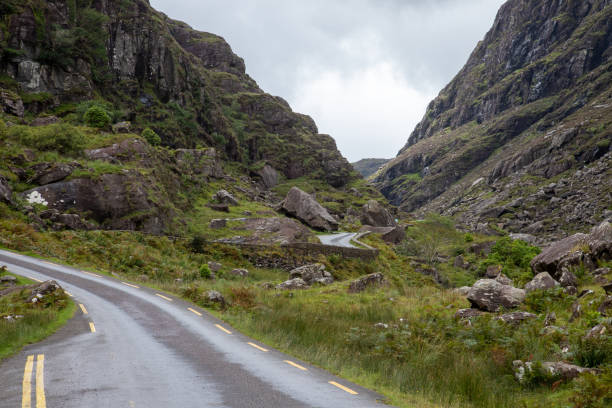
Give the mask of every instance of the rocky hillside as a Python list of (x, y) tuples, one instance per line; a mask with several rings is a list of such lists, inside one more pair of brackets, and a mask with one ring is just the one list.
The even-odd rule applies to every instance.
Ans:
[(610, 151), (612, 134), (612, 3), (608, 0), (554, 1), (548, 0), (509, 0), (501, 8), (492, 28), (478, 45), (463, 68), (429, 105), (425, 116), (410, 136), (406, 145), (375, 179), (384, 195), (405, 211), (431, 211), (458, 216), (467, 226), (484, 228), (490, 222), (513, 232), (526, 232), (549, 237), (562, 235), (562, 231), (586, 230), (612, 215), (612, 157)]
[(198, 31), (153, 9), (146, 0), (96, 0), (87, 2), (70, 0), (3, 0), (0, 5), (0, 103), (3, 110), (14, 117), (11, 122), (28, 123), (37, 116), (52, 115), (70, 119), (76, 112), (78, 102), (93, 100), (106, 103), (114, 122), (129, 121), (137, 132), (149, 127), (159, 135), (163, 145), (176, 148), (215, 147), (224, 158), (259, 167), (266, 163), (289, 179), (307, 175), (319, 178), (334, 186), (342, 186), (353, 176), (351, 167), (338, 151), (332, 137), (318, 133), (317, 126), (310, 117), (293, 112), (285, 100), (263, 92), (246, 73), (244, 62), (221, 37)]
[(365, 158), (353, 163), (351, 163), (352, 167), (357, 171), (365, 178), (369, 177), (376, 172), (383, 166), (391, 160), (388, 159)]

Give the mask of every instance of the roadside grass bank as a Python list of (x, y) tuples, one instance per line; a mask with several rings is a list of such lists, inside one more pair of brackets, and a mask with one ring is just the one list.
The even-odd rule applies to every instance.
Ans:
[[(301, 291), (280, 291), (270, 288), (288, 278), (287, 272), (277, 269), (254, 267), (239, 249), (218, 245), (207, 246), (195, 253), (188, 241), (177, 241), (134, 233), (104, 231), (39, 233), (17, 223), (10, 226), (10, 240), (6, 224), (0, 223), (0, 243), (13, 249), (32, 252), (83, 268), (113, 274), (121, 278), (167, 291), (208, 309), (242, 332), (260, 341), (385, 395), (389, 403), (399, 407), (527, 407), (604, 407), (593, 396), (605, 392), (612, 370), (612, 341), (609, 336), (593, 342), (583, 341), (584, 333), (604, 318), (594, 309), (604, 295), (600, 287), (592, 285), (587, 274), (579, 276), (580, 286), (594, 289), (594, 295), (580, 301), (584, 317), (571, 321), (571, 305), (578, 299), (559, 290), (531, 293), (519, 310), (534, 313), (539, 316), (516, 327), (496, 319), (496, 315), (484, 315), (470, 322), (454, 318), (457, 309), (469, 307), (467, 300), (444, 285), (472, 284), (491, 263), (499, 264), (507, 275), (519, 284), (531, 274), (525, 262), (537, 249), (497, 236), (495, 246), (484, 237), (462, 233), (446, 220), (433, 218), (409, 227), (409, 241), (394, 250), (375, 235), (364, 238), (365, 243), (381, 250), (379, 258), (369, 263), (332, 256), (319, 259), (337, 279), (331, 286), (317, 286)], [(602, 370), (600, 376), (584, 376), (577, 381), (567, 382), (538, 373), (521, 385), (514, 378), (512, 360), (537, 362), (562, 360)], [(378, 271), (385, 273), (389, 285), (356, 294), (347, 293), (349, 281), (359, 276)], [(544, 319), (549, 312), (555, 312), (561, 332), (544, 333)], [(205, 293), (210, 290), (220, 291), (229, 303), (226, 307), (211, 303)], [(208, 260), (222, 263), (216, 279), (209, 279)], [(437, 284), (426, 269), (434, 266), (443, 273), (444, 284)], [(453, 258), (460, 255), (473, 267), (465, 269), (453, 267)], [(244, 279), (228, 273), (234, 268), (247, 268), (250, 275)], [(488, 255), (470, 250), (475, 246), (490, 246)], [(569, 355), (562, 350), (565, 345), (572, 351)], [(432, 236), (428, 231), (435, 227), (437, 233)]]

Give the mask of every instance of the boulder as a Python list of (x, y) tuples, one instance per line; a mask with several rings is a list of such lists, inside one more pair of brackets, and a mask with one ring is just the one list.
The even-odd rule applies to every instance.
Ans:
[(45, 126), (57, 123), (59, 122), (59, 119), (55, 116), (44, 116), (36, 118), (32, 121), (30, 125), (36, 127), (41, 126)]
[(235, 229), (247, 230), (253, 233), (242, 235), (219, 239), (218, 242), (223, 242), (233, 244), (273, 245), (278, 244), (282, 245), (300, 242), (308, 242), (309, 238), (315, 235), (306, 227), (294, 219), (283, 217), (270, 217), (266, 218), (251, 218), (242, 220), (242, 224)]
[(584, 337), (585, 339), (598, 338), (605, 334), (608, 330), (605, 324), (601, 323), (593, 327), (588, 331)]
[(239, 204), (237, 199), (231, 194), (227, 191), (225, 190), (220, 190), (215, 194), (214, 199), (217, 201), (222, 204), (233, 205), (235, 206)]
[(555, 281), (548, 272), (541, 272), (534, 277), (530, 282), (525, 285), (526, 292), (530, 292), (536, 290), (546, 290), (551, 289), (557, 286), (559, 286), (559, 282)]
[(468, 269), (470, 265), (469, 263), (465, 261), (464, 257), (461, 255), (459, 255), (455, 257), (453, 264), (454, 267), (464, 269)]
[(390, 244), (399, 244), (405, 240), (406, 236), (405, 228), (401, 226), (396, 226), (391, 228), (388, 232), (382, 234), (382, 239), (386, 242)]
[(0, 202), (3, 202), (11, 204), (12, 202), (12, 190), (9, 185), (8, 182), (5, 178), (0, 175)]
[(221, 293), (215, 290), (210, 290), (206, 292), (206, 300), (211, 303), (216, 304), (217, 304), (223, 308), (227, 305), (227, 303), (225, 299)]
[(505, 275), (500, 273), (495, 279), (498, 282), (504, 285), (514, 286), (513, 285), (513, 281)]
[(524, 233), (510, 233), (509, 236), (512, 240), (521, 240), (529, 244), (534, 244), (537, 242), (537, 238), (533, 235)]
[(466, 286), (462, 286), (464, 287), (457, 288), (452, 291), (462, 296), (467, 296), (471, 288), (472, 287)]
[(563, 287), (567, 288), (568, 287), (576, 287), (577, 285), (577, 279), (575, 275), (566, 268), (562, 268), (562, 270), (559, 279), (559, 284)]
[(227, 204), (220, 204), (212, 203), (208, 203), (207, 206), (215, 211), (228, 213), (230, 212), (229, 207)]
[(612, 282), (609, 282), (602, 285), (603, 290), (604, 288), (605, 293), (609, 295), (612, 294)]
[(325, 285), (328, 285), (334, 282), (333, 276), (329, 272), (325, 271), (325, 265), (317, 263), (302, 266), (294, 269), (290, 271), (290, 279), (299, 278), (306, 282), (307, 285), (312, 285), (318, 283)]
[(204, 149), (176, 149), (174, 152), (174, 159), (178, 170), (183, 173), (196, 175), (200, 175), (205, 177), (222, 178), (224, 174), (220, 158), (218, 157), (217, 152), (214, 148), (206, 148)]
[(102, 148), (89, 150), (85, 150), (85, 156), (91, 160), (103, 160), (116, 163), (133, 161), (136, 159), (144, 159), (151, 156), (151, 148), (148, 143), (140, 139), (126, 139), (122, 141)]
[(295, 278), (286, 281), (276, 286), (277, 289), (286, 290), (307, 289), (309, 288), (309, 286), (303, 279), (299, 278)]
[(221, 229), (226, 227), (227, 225), (227, 220), (225, 219), (212, 219), (209, 224), (209, 228), (214, 229)]
[(262, 168), (252, 172), (253, 177), (257, 179), (261, 187), (267, 190), (273, 188), (278, 184), (279, 176), (277, 171), (270, 165), (266, 164)]
[(470, 302), (472, 307), (487, 311), (494, 312), (498, 311), (501, 307), (508, 309), (516, 307), (523, 302), (525, 295), (525, 291), (511, 286), (502, 284), (492, 279), (481, 279), (474, 284), (468, 293), (467, 298)]
[(57, 282), (52, 280), (48, 280), (39, 284), (32, 285), (31, 289), (31, 293), (27, 299), (27, 303), (37, 303), (41, 301), (44, 297), (55, 292), (55, 291), (62, 290), (60, 286)]
[(552, 274), (553, 277), (559, 278), (562, 268), (568, 268), (572, 266), (577, 266), (582, 264), (594, 270), (598, 260), (606, 260), (612, 258), (612, 226), (609, 222), (605, 221), (591, 230), (590, 234), (585, 234), (579, 233), (555, 242), (543, 251), (531, 261), (531, 266), (534, 272), (541, 272), (546, 271)]
[(481, 310), (472, 308), (467, 308), (465, 309), (461, 309), (456, 312), (454, 316), (457, 319), (468, 319), (482, 315), (483, 313)]
[(486, 271), (485, 274), (486, 278), (493, 279), (494, 279), (498, 276), (499, 276), (502, 270), (502, 266), (500, 265), (492, 265), (488, 266)]
[(511, 313), (504, 314), (498, 317), (497, 319), (501, 320), (508, 324), (517, 325), (526, 320), (530, 319), (537, 318), (537, 315), (531, 313), (525, 312), (513, 312)]
[(17, 280), (17, 278), (11, 275), (3, 275), (5, 276), (0, 276), (0, 284), (8, 284), (12, 285), (16, 284)]
[(545, 318), (544, 325), (545, 327), (552, 326), (555, 322), (556, 324), (557, 317), (555, 312), (551, 312), (547, 314)]
[(71, 175), (76, 166), (65, 163), (42, 163), (30, 167), (30, 170), (34, 171), (33, 177), (27, 182), (31, 183), (33, 182), (40, 185), (45, 185), (61, 181)]
[(241, 277), (245, 277), (249, 275), (249, 271), (246, 269), (241, 268), (237, 268), (232, 270), (228, 273), (231, 275)]
[(582, 306), (579, 301), (576, 301), (572, 304), (571, 309), (571, 315), (568, 322), (572, 322), (579, 318), (582, 314)]
[(381, 205), (378, 201), (374, 200), (370, 200), (364, 204), (362, 210), (360, 220), (363, 225), (370, 225), (376, 227), (388, 227), (395, 226), (396, 224), (393, 218), (387, 209)]
[(349, 293), (358, 293), (363, 291), (370, 287), (378, 287), (386, 284), (386, 279), (382, 273), (373, 273), (360, 278), (350, 283), (348, 290)]
[(112, 132), (115, 133), (129, 133), (131, 128), (131, 122), (129, 121), (123, 121), (112, 125)]
[[(597, 374), (598, 370), (590, 368), (581, 367), (563, 362), (543, 362), (541, 365), (543, 369), (553, 376), (561, 377), (565, 380), (570, 380), (583, 373), (587, 372)], [(533, 369), (533, 362), (524, 362), (520, 360), (513, 361), (513, 365), (515, 372), (515, 376), (519, 382), (524, 382), (525, 373)]]
[(607, 296), (596, 310), (602, 315), (608, 317), (612, 316), (612, 296)]
[(222, 266), (223, 265), (217, 262), (209, 261), (207, 264), (211, 272), (217, 272), (221, 270)]
[(286, 213), (288, 215), (296, 218), (313, 228), (325, 231), (334, 231), (338, 229), (338, 222), (331, 216), (327, 210), (323, 207), (310, 195), (296, 187), (292, 187), (285, 198), (280, 204), (279, 211)]

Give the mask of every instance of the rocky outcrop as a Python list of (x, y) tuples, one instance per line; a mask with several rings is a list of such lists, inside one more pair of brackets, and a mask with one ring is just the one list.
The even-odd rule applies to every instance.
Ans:
[(5, 89), (0, 89), (0, 106), (5, 113), (19, 117), (23, 117), (24, 113), (24, 106), (22, 101), (20, 97), (15, 93)]
[(283, 201), (279, 204), (279, 211), (296, 218), (315, 229), (326, 231), (334, 231), (338, 229), (338, 222), (330, 215), (328, 211), (317, 202), (312, 196), (296, 187), (292, 187)]
[(294, 269), (290, 271), (290, 279), (301, 278), (308, 285), (312, 285), (316, 283), (324, 285), (328, 285), (334, 282), (333, 276), (329, 272), (325, 270), (325, 265), (316, 263), (318, 264), (310, 264), (299, 267)]
[(373, 273), (360, 278), (351, 282), (348, 289), (348, 293), (357, 293), (362, 292), (369, 288), (379, 287), (386, 284), (386, 279), (382, 273)]
[(63, 180), (72, 174), (72, 173), (76, 167), (81, 167), (77, 164), (61, 163), (53, 164), (55, 163), (40, 163), (29, 168), (29, 170), (34, 172), (34, 174), (30, 180), (27, 180), (31, 183), (35, 183), (41, 185), (49, 184)]
[(257, 180), (262, 188), (266, 189), (270, 189), (274, 187), (278, 184), (279, 180), (279, 176), (277, 171), (270, 165), (266, 164), (263, 167), (252, 172), (253, 177)]
[[(574, 365), (563, 362), (541, 362), (541, 368), (546, 371), (549, 375), (561, 378), (565, 380), (570, 380), (583, 373), (587, 372), (597, 374), (598, 370)], [(534, 370), (534, 366), (532, 362), (525, 362), (518, 360), (513, 361), (513, 365), (515, 372), (515, 376), (519, 382), (523, 382), (526, 372)]]
[(294, 278), (277, 285), (276, 288), (282, 290), (296, 290), (307, 289), (310, 287), (309, 286), (303, 279), (299, 278)]
[(58, 293), (63, 293), (63, 290), (59, 284), (56, 281), (50, 280), (38, 284), (32, 285), (28, 287), (31, 291), (26, 301), (28, 303), (38, 303), (42, 301), (45, 297), (51, 294)]
[(391, 227), (396, 225), (394, 219), (386, 208), (383, 207), (378, 201), (374, 200), (370, 200), (362, 207), (362, 211), (360, 220), (363, 225), (368, 225), (376, 227)]
[(239, 204), (238, 200), (230, 193), (226, 190), (219, 190), (214, 196), (214, 200), (222, 204), (232, 205), (235, 206)]
[(472, 307), (491, 312), (496, 312), (501, 308), (510, 309), (519, 306), (525, 298), (525, 291), (511, 286), (500, 283), (492, 279), (480, 279), (471, 288), (467, 296), (468, 301), (470, 301)]
[(531, 266), (534, 272), (548, 271), (554, 277), (560, 278), (564, 268), (568, 268), (575, 267), (582, 264), (591, 269), (595, 269), (598, 261), (612, 259), (612, 225), (608, 222), (603, 222), (598, 226), (593, 228), (589, 234), (578, 233), (553, 243), (531, 261)]
[(588, 0), (577, 2), (535, 2), (509, 0), (501, 7), (492, 28), (474, 50), (464, 67), (428, 106), (426, 114), (411, 134), (404, 149), (378, 173), (375, 182), (384, 195), (404, 211), (435, 212), (455, 217), (473, 229), (483, 222), (496, 222), (512, 233), (527, 233), (552, 240), (567, 230), (580, 231), (587, 225), (594, 225), (606, 218), (607, 204), (611, 198), (607, 182), (612, 176), (609, 136), (605, 124), (612, 111), (608, 96), (612, 88), (607, 74), (612, 66), (611, 20), (612, 10), (606, 0)]
[(534, 277), (530, 282), (525, 285), (525, 291), (530, 292), (536, 290), (546, 290), (554, 288), (559, 286), (559, 282), (555, 281), (548, 272), (541, 272)]
[(12, 190), (8, 183), (8, 182), (4, 177), (0, 176), (0, 201), (7, 203), (12, 203)]
[[(271, 217), (267, 218), (249, 218), (242, 220), (240, 225), (235, 228), (253, 232), (246, 235), (220, 239), (218, 241), (227, 243), (242, 244), (265, 245), (290, 244), (298, 242), (308, 242), (309, 238), (315, 235), (310, 230), (302, 224), (294, 219), (282, 217)], [(226, 220), (216, 220), (220, 222)]]

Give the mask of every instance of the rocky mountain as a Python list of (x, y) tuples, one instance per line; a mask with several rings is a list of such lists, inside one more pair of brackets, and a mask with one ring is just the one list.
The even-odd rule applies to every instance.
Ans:
[(132, 129), (139, 131), (150, 126), (160, 137), (163, 145), (176, 148), (215, 147), (226, 159), (260, 167), (267, 163), (287, 178), (297, 178), (306, 175), (320, 179), (334, 186), (341, 186), (354, 177), (351, 167), (338, 151), (332, 137), (319, 133), (316, 125), (310, 117), (292, 111), (288, 103), (281, 98), (264, 93), (246, 73), (244, 60), (233, 53), (229, 45), (219, 36), (194, 30), (185, 23), (173, 20), (152, 8), (147, 0), (3, 0), (0, 4), (0, 102), (4, 111), (27, 123), (36, 116), (52, 114), (64, 118), (74, 114), (77, 103), (87, 100), (102, 100), (112, 109), (114, 122), (131, 121)]
[(549, 237), (562, 235), (562, 231), (586, 230), (612, 215), (612, 154), (610, 150), (612, 135), (612, 0), (553, 1), (549, 0), (509, 0), (501, 7), (492, 28), (474, 50), (465, 66), (428, 106), (425, 116), (409, 137), (407, 144), (376, 178), (376, 185), (390, 201), (405, 211), (434, 212), (456, 216), (471, 228), (486, 228), (487, 223), (515, 232), (526, 232)]
[(365, 178), (367, 178), (378, 171), (380, 168), (390, 161), (389, 159), (366, 158), (353, 163), (351, 163), (352, 167), (357, 171)]

